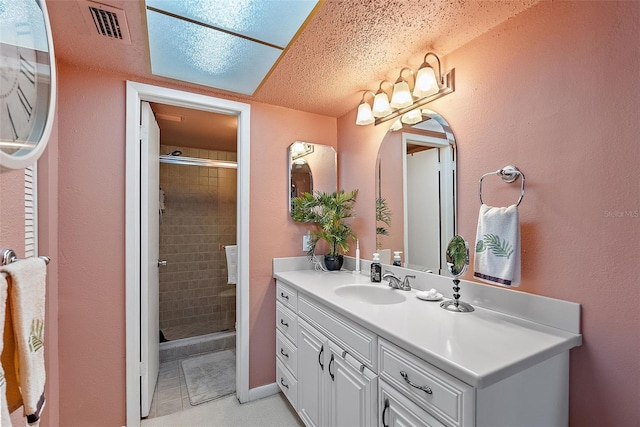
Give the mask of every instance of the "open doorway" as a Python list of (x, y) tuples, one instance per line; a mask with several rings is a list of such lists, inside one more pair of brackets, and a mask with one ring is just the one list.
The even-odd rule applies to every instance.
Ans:
[[(126, 243), (127, 369), (127, 425), (135, 426), (140, 424), (141, 378), (146, 368), (144, 343), (141, 343), (140, 317), (141, 303), (141, 266), (154, 260), (143, 260), (140, 255), (146, 253), (140, 248), (145, 244), (140, 235), (140, 225), (143, 221), (140, 206), (141, 195), (146, 191), (152, 194), (141, 165), (145, 141), (140, 129), (140, 109), (143, 101), (171, 107), (178, 107), (235, 117), (237, 133), (235, 147), (237, 167), (236, 175), (235, 238), (237, 249), (237, 272), (235, 289), (236, 323), (235, 351), (236, 355), (236, 395), (241, 402), (248, 401), (248, 275), (249, 149), (249, 121), (250, 107), (246, 104), (148, 85), (127, 82), (127, 214)], [(167, 150), (172, 147), (171, 151), (206, 150), (172, 143), (165, 146)], [(159, 191), (156, 185), (155, 194)]]
[(174, 413), (222, 396), (235, 393), (236, 350), (237, 220), (237, 116), (156, 103), (149, 103), (159, 128), (159, 252), (160, 265), (158, 277), (159, 372), (150, 404), (143, 402), (141, 416), (153, 418)]

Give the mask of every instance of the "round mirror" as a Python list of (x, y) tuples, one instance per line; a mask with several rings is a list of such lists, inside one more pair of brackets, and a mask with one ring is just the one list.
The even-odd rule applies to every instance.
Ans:
[(469, 262), (469, 251), (467, 243), (460, 235), (455, 235), (450, 241), (447, 247), (446, 254), (446, 261), (447, 269), (452, 277), (457, 278), (466, 272)]
[(453, 300), (443, 302), (439, 305), (446, 310), (456, 312), (473, 312), (474, 308), (470, 304), (460, 301), (460, 281), (458, 278), (467, 270), (469, 262), (469, 251), (467, 243), (461, 236), (455, 235), (450, 241), (446, 250), (446, 261), (447, 269), (454, 279), (453, 294)]
[(456, 147), (454, 135), (445, 119), (433, 110), (421, 109), (422, 121), (412, 125), (393, 126), (386, 135), (379, 149), (375, 175), (376, 207), (376, 251), (380, 254), (381, 264), (391, 264), (391, 253), (398, 251), (402, 252), (401, 266), (411, 269), (446, 275), (445, 249), (456, 231)]

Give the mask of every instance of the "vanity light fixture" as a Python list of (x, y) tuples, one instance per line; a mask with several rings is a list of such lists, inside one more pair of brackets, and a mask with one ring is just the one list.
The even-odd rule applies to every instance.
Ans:
[(401, 119), (397, 118), (392, 125), (390, 129), (392, 131), (396, 131), (402, 129), (403, 125), (401, 121)]
[(404, 114), (401, 118), (401, 122), (409, 125), (418, 123), (422, 121), (423, 119), (422, 114), (420, 109), (414, 109)]
[(403, 76), (403, 71), (409, 71), (413, 79), (415, 80), (415, 76), (412, 70), (407, 67), (401, 69), (399, 76), (394, 85), (390, 106), (395, 109), (405, 108), (409, 106), (413, 103), (413, 99), (410, 90), (409, 84)]
[(382, 87), (384, 83), (394, 86), (388, 81), (384, 80), (380, 84), (378, 90), (375, 95), (373, 105), (373, 110), (372, 110), (374, 117), (383, 117), (392, 113), (391, 107), (389, 103), (389, 99), (386, 93)]
[[(372, 91), (365, 91), (361, 103), (358, 108), (358, 113), (355, 125), (379, 124), (394, 119), (399, 119), (392, 127), (401, 127), (401, 123), (414, 124), (422, 120), (420, 107), (434, 100), (455, 91), (454, 73), (455, 69), (450, 70), (447, 74), (442, 75), (441, 62), (438, 56), (432, 52), (428, 52), (424, 57), (423, 61), (416, 74), (408, 67), (403, 67), (400, 71), (399, 76), (394, 85), (390, 102), (388, 95), (383, 88), (383, 83), (392, 84), (386, 80), (381, 81), (378, 90), (374, 96), (372, 108), (365, 100), (365, 95)], [(438, 64), (437, 76), (433, 66), (426, 60), (430, 56), (435, 57)], [(411, 74), (412, 89), (406, 77), (407, 73)], [(368, 113), (369, 109), (374, 119), (373, 123)]]
[(299, 141), (296, 141), (291, 148), (291, 160), (294, 161), (301, 158), (314, 152), (314, 148), (313, 144), (308, 143)]
[(374, 115), (372, 111), (371, 105), (365, 100), (365, 95), (370, 94), (374, 96), (374, 107), (375, 105), (375, 95), (370, 91), (364, 91), (361, 101), (358, 107), (356, 122), (357, 125), (366, 125), (373, 124), (375, 120)]
[[(423, 63), (420, 67), (416, 75), (413, 96), (421, 98), (433, 95), (437, 93), (440, 86), (444, 84), (441, 71), (441, 65), (439, 57), (432, 52), (428, 52), (423, 59)], [(426, 60), (430, 54), (436, 58), (438, 65), (438, 75), (437, 79), (433, 68)]]

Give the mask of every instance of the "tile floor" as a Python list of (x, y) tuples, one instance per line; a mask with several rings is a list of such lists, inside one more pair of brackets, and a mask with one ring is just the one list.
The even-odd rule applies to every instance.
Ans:
[(236, 396), (232, 395), (199, 405), (183, 411), (151, 419), (141, 420), (141, 427), (270, 427), (305, 427), (283, 394), (279, 393), (268, 397), (242, 404), (238, 402)]
[[(158, 379), (151, 405), (150, 412), (147, 418), (155, 418), (193, 408), (190, 404), (183, 371), (180, 362), (185, 359), (180, 359), (160, 363)], [(233, 352), (235, 355), (235, 348)]]

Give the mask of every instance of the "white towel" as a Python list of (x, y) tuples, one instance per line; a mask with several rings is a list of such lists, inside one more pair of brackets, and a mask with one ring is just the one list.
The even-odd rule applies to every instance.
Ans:
[(159, 190), (159, 206), (160, 216), (165, 210), (165, 193), (163, 189), (161, 187)]
[(521, 265), (520, 246), (520, 227), (517, 206), (513, 205), (508, 207), (492, 207), (482, 204), (479, 214), (477, 229), (474, 264), (474, 276), (489, 283), (507, 286), (518, 286), (520, 282)]
[(227, 264), (228, 278), (228, 284), (237, 284), (237, 245), (226, 245), (225, 248)]
[(32, 426), (39, 425), (40, 416), (45, 404), (44, 388), (46, 379), (44, 356), (44, 329), (46, 285), (46, 263), (41, 259), (34, 257), (12, 263), (0, 268), (0, 272), (4, 271), (10, 275), (8, 295), (11, 302), (11, 317), (16, 345), (16, 368), (21, 397), (28, 424)]
[[(11, 426), (11, 421), (8, 406), (6, 392), (6, 381), (3, 368), (0, 364), (0, 426)], [(0, 331), (4, 331), (4, 326), (6, 305), (8, 284), (3, 274), (0, 272)], [(6, 337), (3, 336), (3, 338), (0, 342), (0, 355), (2, 352)]]

